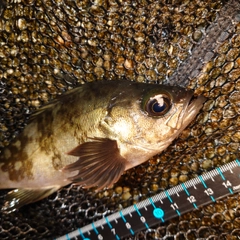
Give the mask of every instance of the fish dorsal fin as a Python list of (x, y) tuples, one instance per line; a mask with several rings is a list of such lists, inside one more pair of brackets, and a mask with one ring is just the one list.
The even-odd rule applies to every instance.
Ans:
[(54, 110), (55, 106), (59, 104), (60, 105), (61, 105), (66, 102), (67, 103), (71, 102), (71, 99), (75, 97), (74, 96), (78, 94), (82, 88), (83, 84), (82, 86), (74, 88), (74, 89), (69, 90), (61, 95), (57, 96), (55, 99), (49, 100), (50, 101), (46, 104), (42, 106), (33, 112), (29, 118), (29, 122), (33, 121), (36, 118), (43, 113), (47, 111), (51, 111)]
[(98, 190), (113, 185), (120, 177), (124, 171), (126, 166), (127, 160), (121, 156), (116, 141), (106, 138), (92, 138), (90, 142), (86, 142), (78, 146), (69, 152), (68, 155), (79, 156), (79, 160), (63, 168), (63, 171), (67, 171), (70, 172), (79, 170), (78, 174), (68, 179), (73, 182), (86, 188), (97, 186)]
[(3, 207), (2, 206), (2, 211), (9, 213), (10, 213), (23, 206), (30, 203), (38, 201), (46, 197), (47, 197), (60, 188), (60, 186), (50, 186), (52, 187), (35, 189), (30, 188), (22, 189), (16, 189), (9, 192), (8, 193), (5, 198), (5, 203)]
[(49, 103), (41, 107), (33, 112), (30, 116), (28, 120), (29, 123), (33, 121), (40, 115), (45, 112), (49, 110), (52, 111), (53, 108), (54, 110), (54, 106), (57, 104), (57, 100), (54, 100)]

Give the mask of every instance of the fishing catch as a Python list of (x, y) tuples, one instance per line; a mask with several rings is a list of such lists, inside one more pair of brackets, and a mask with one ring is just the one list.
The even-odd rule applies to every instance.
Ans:
[(146, 161), (151, 157), (166, 149), (181, 132), (196, 116), (206, 99), (202, 96), (194, 96), (192, 91), (180, 87), (124, 81), (101, 81), (87, 83), (64, 94), (49, 104), (41, 108), (33, 114), (23, 132), (7, 147), (3, 151), (0, 156), (0, 189), (14, 189), (7, 194), (3, 211), (10, 212), (26, 204), (43, 199), (67, 184), (76, 183), (86, 188), (95, 187), (99, 189), (110, 187), (119, 179), (123, 172)]

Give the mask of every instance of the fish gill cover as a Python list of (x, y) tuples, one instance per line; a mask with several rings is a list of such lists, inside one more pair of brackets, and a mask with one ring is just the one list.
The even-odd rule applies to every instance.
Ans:
[[(164, 1), (149, 0), (143, 1), (107, 1), (81, 0), (77, 1), (51, 0), (24, 0), (20, 1), (0, 0), (0, 148), (6, 146), (23, 129), (30, 114), (35, 110), (64, 92), (86, 82), (116, 79), (120, 81), (124, 79), (145, 82), (181, 85), (207, 97), (204, 107), (196, 119), (165, 152), (143, 164), (126, 172), (112, 188), (98, 193), (71, 185), (43, 200), (26, 206), (11, 214), (0, 213), (0, 239), (51, 239), (65, 234), (94, 220), (144, 199), (239, 157), (240, 143), (240, 5), (238, 0), (222, 1), (218, 0), (197, 1), (180, 0)], [(240, 195), (236, 194), (215, 203), (153, 227), (150, 231), (142, 231), (127, 239), (237, 239), (240, 234), (240, 211), (239, 207)], [(0, 191), (0, 204), (2, 207), (6, 191)]]

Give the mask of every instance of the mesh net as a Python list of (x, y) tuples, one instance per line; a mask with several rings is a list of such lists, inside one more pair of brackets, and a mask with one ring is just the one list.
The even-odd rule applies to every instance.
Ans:
[[(62, 93), (82, 83), (104, 79), (124, 79), (145, 82), (182, 84), (198, 93), (205, 95), (208, 99), (197, 118), (166, 151), (143, 164), (126, 172), (112, 189), (105, 190), (97, 193), (74, 186), (67, 186), (46, 199), (26, 206), (11, 214), (0, 213), (0, 239), (51, 239), (65, 234), (113, 212), (130, 205), (212, 169), (234, 160), (239, 156), (240, 144), (240, 40), (239, 5), (238, 0), (225, 1), (217, 0), (133, 0), (75, 0), (0, 0), (0, 148), (6, 146), (23, 128), (29, 115), (36, 109)], [(127, 239), (239, 239), (240, 233), (240, 195), (236, 194), (212, 204), (153, 227), (147, 231), (142, 231)], [(0, 205), (2, 207), (6, 191), (0, 190)], [(220, 33), (219, 38), (214, 39), (216, 30)]]

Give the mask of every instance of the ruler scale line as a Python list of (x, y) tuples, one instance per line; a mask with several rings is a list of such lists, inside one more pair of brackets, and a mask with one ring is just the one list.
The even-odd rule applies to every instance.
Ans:
[(130, 235), (134, 235), (141, 230), (148, 229), (155, 224), (163, 222), (175, 217), (180, 216), (184, 213), (191, 211), (198, 208), (203, 205), (210, 204), (223, 197), (240, 191), (240, 162), (237, 158), (235, 161), (226, 164), (188, 181), (171, 188), (124, 209), (118, 212), (105, 216), (101, 219), (56, 239), (59, 240), (68, 240), (78, 236), (83, 240), (94, 240), (115, 239), (120, 240), (120, 238)]

